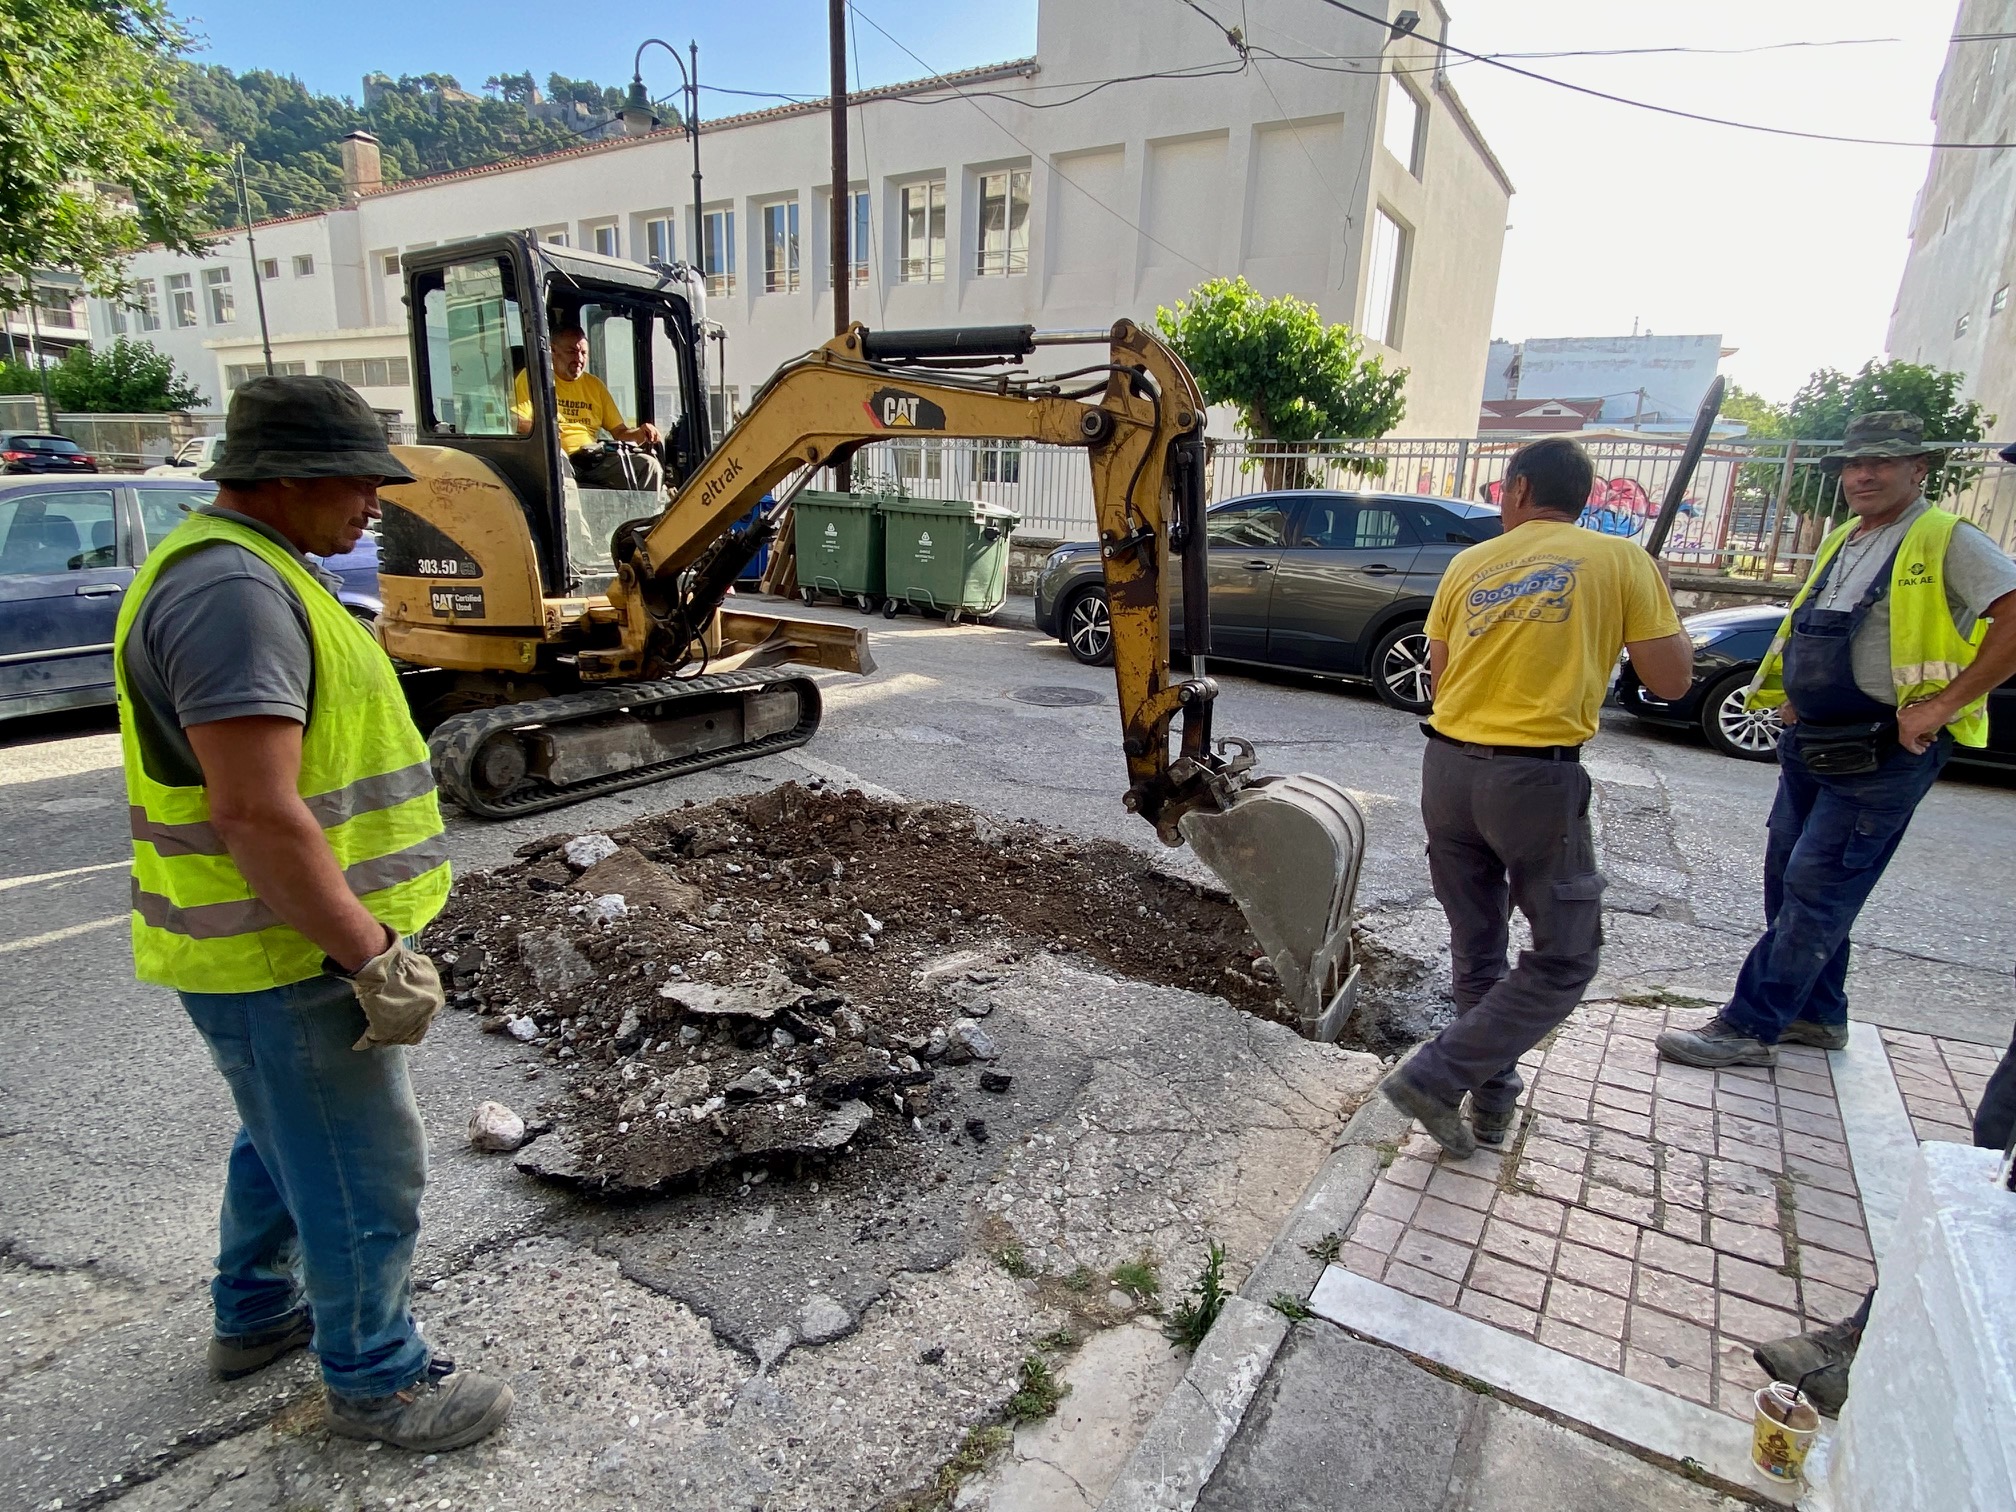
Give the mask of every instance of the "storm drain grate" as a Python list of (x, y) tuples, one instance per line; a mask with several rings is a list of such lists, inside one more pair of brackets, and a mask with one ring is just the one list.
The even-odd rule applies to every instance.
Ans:
[(1009, 699), (1033, 705), (1049, 707), (1089, 706), (1109, 702), (1109, 695), (1089, 689), (1060, 685), (1044, 685), (1011, 690), (1006, 695)]

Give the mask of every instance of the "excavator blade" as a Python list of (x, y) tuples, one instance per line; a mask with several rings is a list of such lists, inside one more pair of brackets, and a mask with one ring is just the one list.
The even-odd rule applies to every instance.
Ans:
[(1259, 780), (1241, 789), (1227, 808), (1217, 811), (1195, 809), (1180, 818), (1180, 831), (1199, 856), (1223, 880), (1273, 964), (1301, 1034), (1314, 1041), (1336, 1041), (1354, 1007), (1359, 972), (1352, 951), (1351, 921), (1364, 844), (1365, 818), (1358, 804), (1342, 787), (1321, 777), (1305, 773)]

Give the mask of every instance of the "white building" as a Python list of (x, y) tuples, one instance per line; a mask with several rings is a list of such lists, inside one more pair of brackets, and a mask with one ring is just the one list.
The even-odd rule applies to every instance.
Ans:
[[(1475, 430), (1510, 185), (1440, 68), (1446, 13), (1428, 0), (1413, 33), (1401, 36), (1313, 0), (1253, 0), (1245, 9), (1255, 55), (1247, 59), (1198, 13), (1157, 0), (1040, 1), (1036, 57), (865, 94), (850, 112), (854, 318), (875, 327), (1026, 323), (1052, 328), (1102, 326), (1123, 315), (1145, 321), (1211, 276), (1242, 274), (1266, 294), (1293, 293), (1359, 328), (1377, 352), (1410, 371), (1404, 434), (1463, 435)], [(694, 259), (690, 145), (680, 131), (664, 130), (642, 139), (593, 142), (543, 158), (382, 185), (369, 139), (345, 143), (346, 208), (254, 227), (276, 363), (352, 376), (371, 403), (409, 407), (399, 254), (510, 227), (633, 259)], [(815, 102), (704, 123), (701, 261), (710, 282), (707, 314), (727, 328), (724, 382), (739, 401), (781, 363), (831, 335), (829, 115)], [(135, 258), (140, 307), (123, 315), (127, 331), (157, 343), (219, 397), (262, 361), (244, 238), (222, 237), (204, 261), (158, 251)], [(114, 335), (122, 315), (94, 300), (93, 335)], [(1176, 75), (1085, 87), (1139, 74)]]
[[(1962, 395), (1976, 400), (1999, 420), (1990, 434), (2004, 441), (2016, 435), (2016, 309), (2011, 309), (2011, 291), (2016, 282), (2016, 151), (1936, 150), (1912, 212), (1911, 244), (1888, 330), (1887, 352), (1893, 358), (1965, 373)], [(1933, 103), (1936, 140), (1960, 142), (2016, 142), (2016, 0), (1963, 0)]]
[[(1687, 431), (1693, 424), (1702, 399), (1719, 370), (1719, 362), (1737, 349), (1723, 346), (1721, 335), (1658, 335), (1650, 333), (1615, 337), (1532, 338), (1523, 342), (1491, 341), (1482, 399), (1489, 401), (1598, 401), (1602, 407), (1586, 421), (1589, 426), (1644, 431)], [(1543, 423), (1539, 429), (1576, 428)]]

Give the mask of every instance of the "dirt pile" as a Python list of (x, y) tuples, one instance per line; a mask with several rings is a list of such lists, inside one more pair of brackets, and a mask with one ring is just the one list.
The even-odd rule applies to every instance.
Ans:
[(599, 1191), (644, 1193), (688, 1185), (722, 1172), (753, 1180), (819, 1163), (873, 1131), (884, 1141), (988, 1137), (984, 1118), (944, 1118), (930, 1086), (939, 1066), (990, 1063), (981, 1090), (1006, 1092), (1013, 1078), (984, 1022), (1002, 970), (1033, 950), (1071, 952), (1138, 980), (1220, 994), (1253, 1011), (1279, 1012), (1267, 965), (1231, 902), (1154, 871), (1147, 857), (1113, 842), (1082, 842), (1027, 824), (1003, 825), (960, 805), (883, 803), (857, 793), (791, 783), (761, 794), (666, 811), (607, 834), (557, 835), (521, 846), (516, 864), (465, 878), (424, 942), (446, 971), (452, 1006), (483, 1015), (484, 1026), (545, 1050), (558, 1084), (530, 1122), (537, 1138), (517, 1155), (520, 1168)]

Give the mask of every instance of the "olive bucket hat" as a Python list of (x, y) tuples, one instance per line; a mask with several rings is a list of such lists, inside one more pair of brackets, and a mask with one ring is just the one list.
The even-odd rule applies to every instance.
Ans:
[(1934, 450), (1925, 444), (1923, 418), (1908, 411), (1876, 411), (1858, 415), (1849, 420), (1841, 449), (1821, 457), (1821, 465), (1828, 471), (1837, 471), (1847, 461), (1863, 458), (1902, 458), (1929, 455)]
[(380, 418), (351, 387), (331, 377), (306, 375), (262, 375), (245, 382), (233, 393), (227, 414), (224, 443), (211, 467), (200, 475), (204, 480), (231, 483), (328, 477), (377, 477), (386, 482), (412, 482), (415, 477), (391, 454)]

